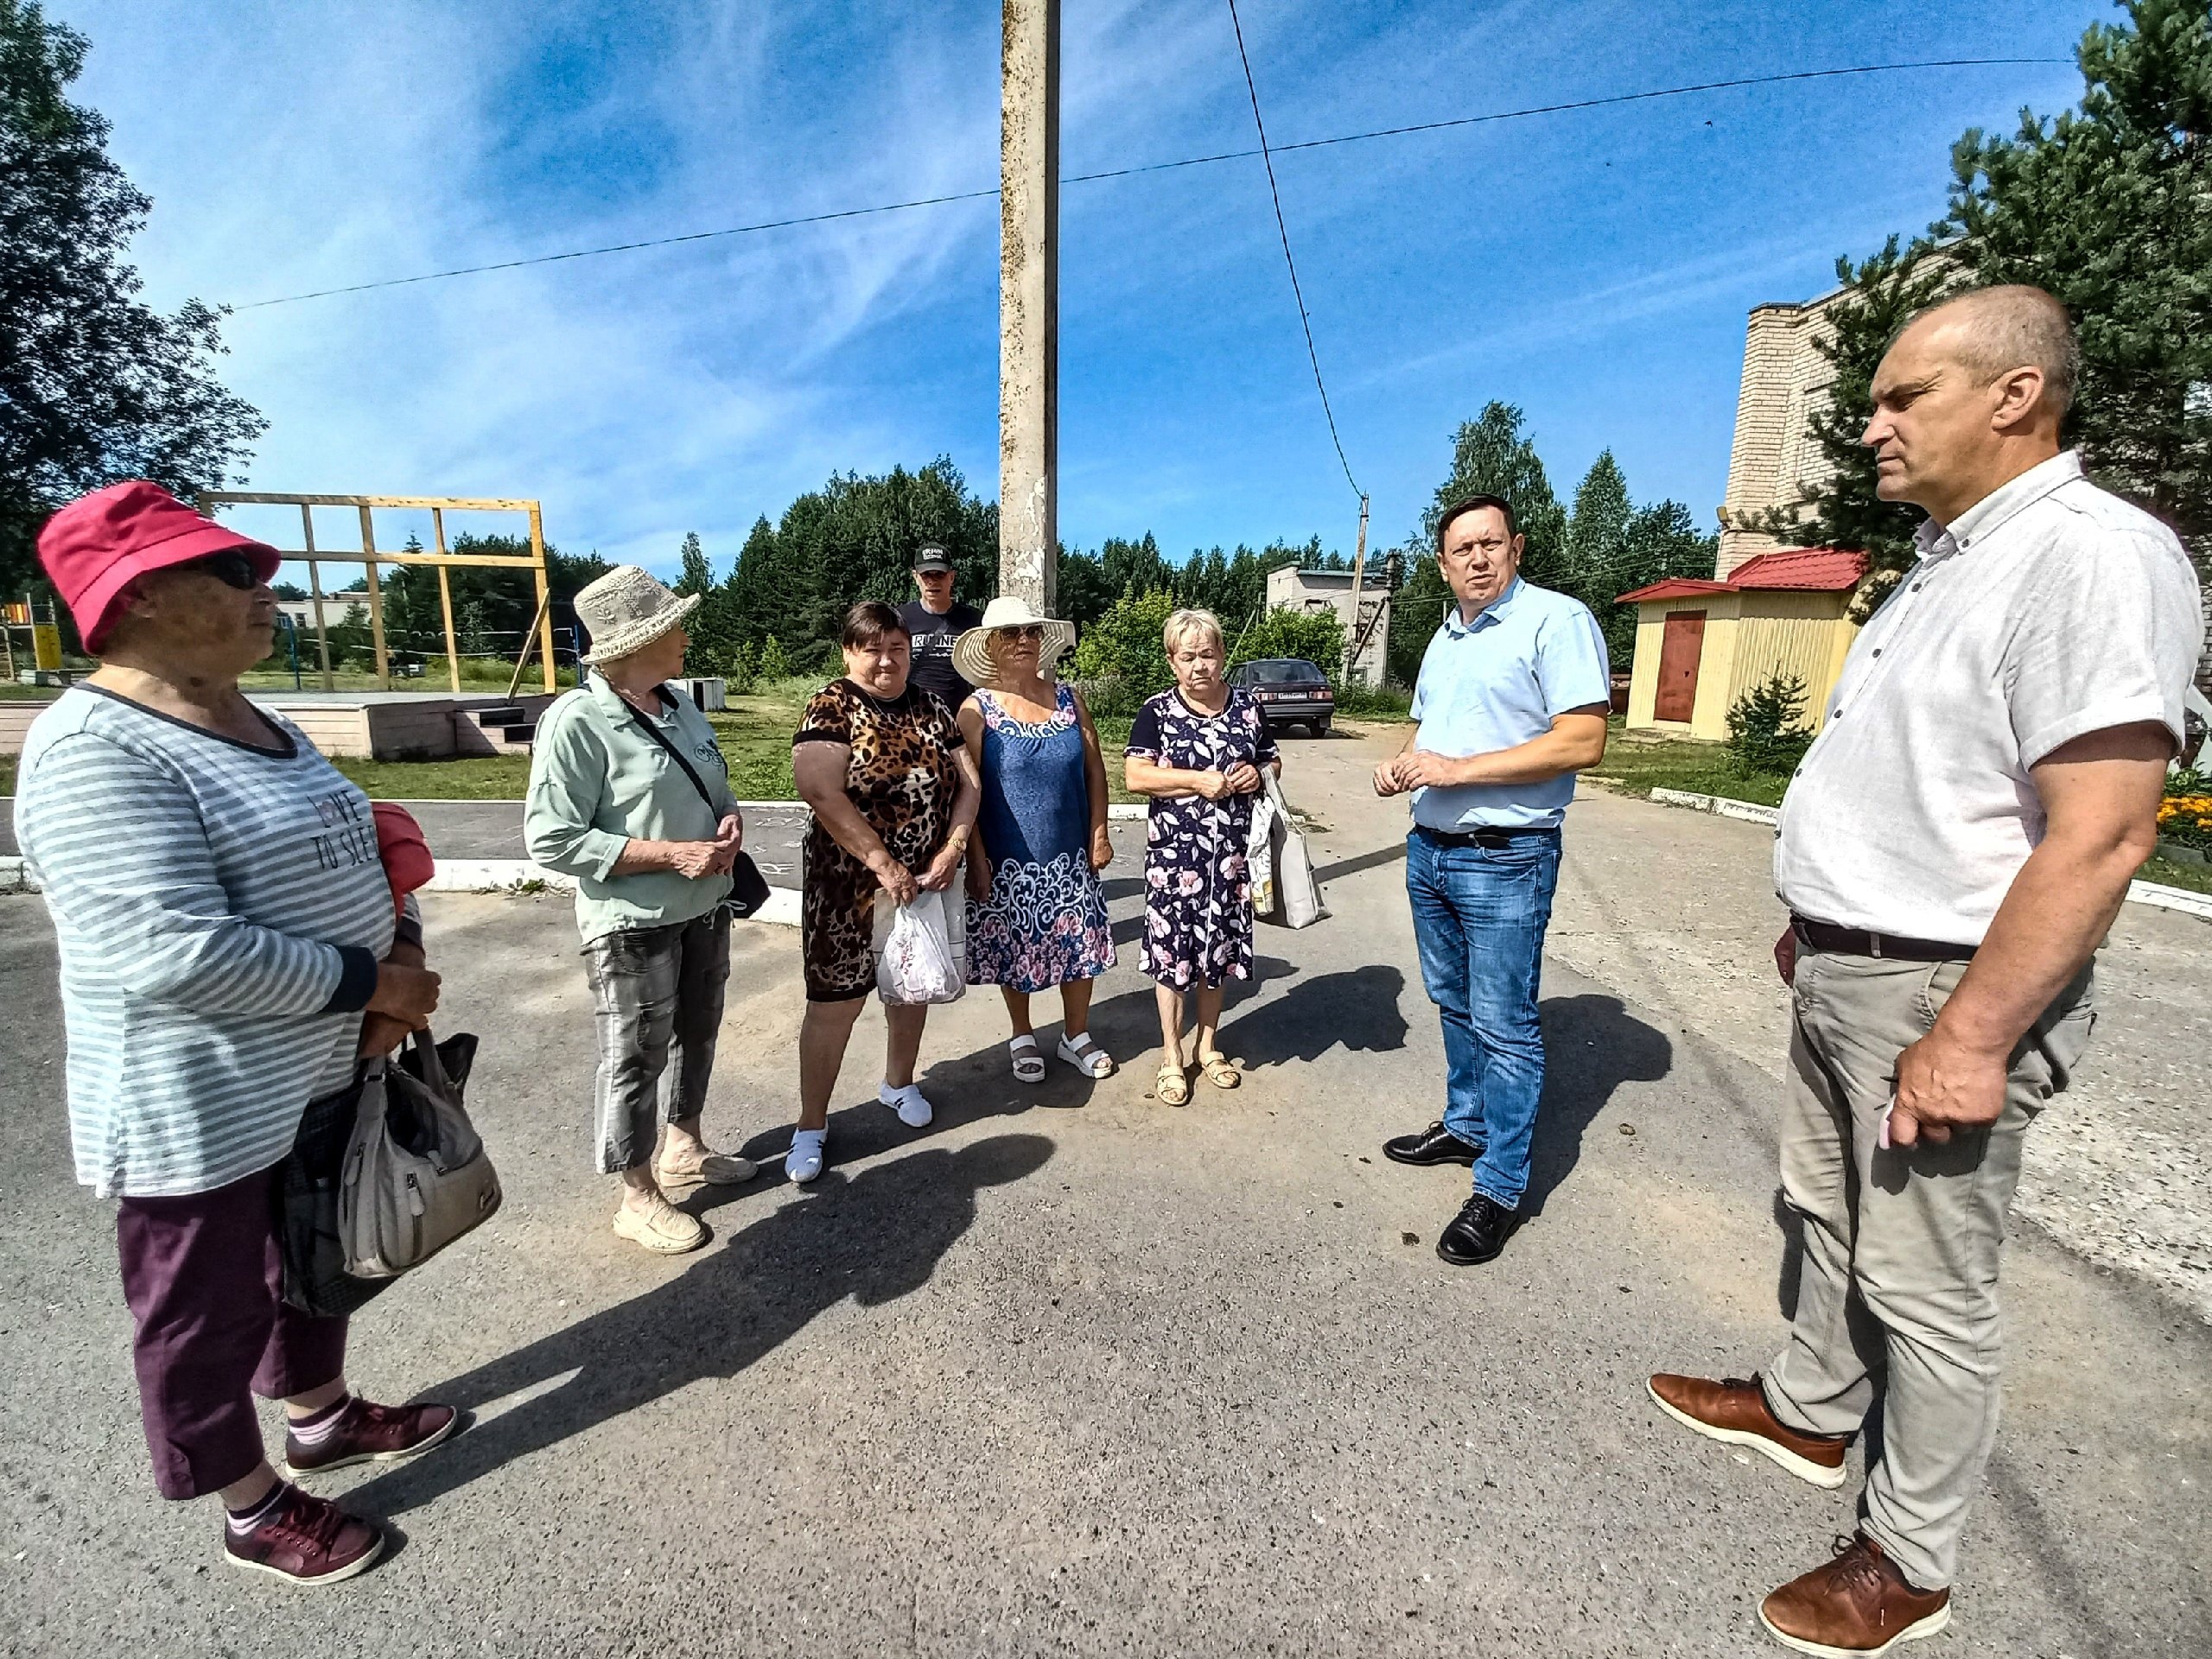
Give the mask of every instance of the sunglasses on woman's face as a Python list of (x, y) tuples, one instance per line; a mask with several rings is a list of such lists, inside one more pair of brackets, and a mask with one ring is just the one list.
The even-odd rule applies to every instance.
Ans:
[(260, 583), (252, 561), (241, 552), (232, 550), (219, 553), (188, 563), (188, 568), (212, 575), (228, 587), (239, 591), (251, 591)]
[(996, 631), (1001, 637), (1032, 642), (1041, 642), (1046, 631), (1041, 625), (1032, 624), (1002, 628)]

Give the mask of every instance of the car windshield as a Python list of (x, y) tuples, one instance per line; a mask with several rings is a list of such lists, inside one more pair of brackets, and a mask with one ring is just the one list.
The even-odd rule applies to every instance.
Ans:
[(1316, 665), (1301, 660), (1257, 661), (1249, 666), (1250, 677), (1255, 683), (1265, 684), (1313, 683), (1322, 682), (1325, 678)]

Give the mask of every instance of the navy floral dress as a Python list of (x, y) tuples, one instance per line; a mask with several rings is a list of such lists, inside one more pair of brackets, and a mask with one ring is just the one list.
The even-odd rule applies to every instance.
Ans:
[[(1146, 862), (1147, 914), (1141, 955), (1144, 972), (1158, 982), (1176, 989), (1251, 977), (1253, 909), (1246, 852), (1255, 794), (1238, 794), (1214, 802), (1198, 796), (1150, 801)], [(1134, 721), (1126, 754), (1174, 769), (1226, 771), (1243, 760), (1263, 768), (1276, 760), (1277, 750), (1255, 705), (1243, 690), (1232, 688), (1222, 712), (1211, 716), (1193, 708), (1174, 689), (1148, 699)]]

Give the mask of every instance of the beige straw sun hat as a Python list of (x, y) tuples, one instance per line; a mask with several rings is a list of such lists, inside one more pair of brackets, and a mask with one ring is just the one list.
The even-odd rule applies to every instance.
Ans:
[(1065, 620), (1045, 617), (1034, 611), (1025, 599), (1003, 594), (988, 601), (979, 626), (961, 632), (952, 648), (954, 670), (972, 685), (988, 684), (996, 678), (996, 670), (988, 648), (989, 634), (1000, 630), (1040, 625), (1044, 631), (1039, 654), (1039, 671), (1049, 671), (1054, 663), (1074, 646), (1074, 625)]
[(660, 638), (685, 620), (702, 602), (702, 595), (679, 596), (639, 567), (621, 564), (577, 591), (573, 604), (578, 617), (589, 632), (592, 650), (580, 659), (585, 665), (598, 665), (628, 655)]

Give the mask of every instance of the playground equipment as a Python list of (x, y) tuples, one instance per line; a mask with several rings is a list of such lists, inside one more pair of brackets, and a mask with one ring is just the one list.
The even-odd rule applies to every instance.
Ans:
[[(302, 494), (207, 490), (198, 496), (199, 510), (212, 518), (219, 506), (233, 505), (297, 506), (301, 513), (302, 548), (277, 550), (287, 561), (305, 563), (308, 573), (322, 689), (334, 690), (319, 564), (331, 563), (364, 565), (366, 575), (365, 599), (378, 684), (391, 690), (391, 665), (385, 636), (379, 565), (425, 565), (436, 569), (450, 687), (457, 695), (462, 689), (448, 571), (454, 567), (493, 567), (529, 569), (534, 579), (537, 608), (531, 639), (525, 639), (509, 690), (512, 697), (534, 645), (542, 659), (544, 690), (556, 691), (550, 589), (539, 502), (531, 499)], [(443, 514), (449, 511), (515, 512), (527, 517), (529, 555), (453, 554), (447, 548)], [(372, 512), (378, 509), (429, 510), (435, 551), (381, 551), (377, 546)], [(353, 550), (321, 548), (316, 544), (312, 508), (353, 508), (358, 513), (360, 546)]]
[(0, 606), (0, 679), (13, 683), (18, 677), (16, 640), (18, 634), (27, 635), (30, 645), (34, 673), (38, 683), (47, 683), (48, 674), (60, 678), (63, 669), (60, 639), (51, 601), (26, 595), (22, 601)]

